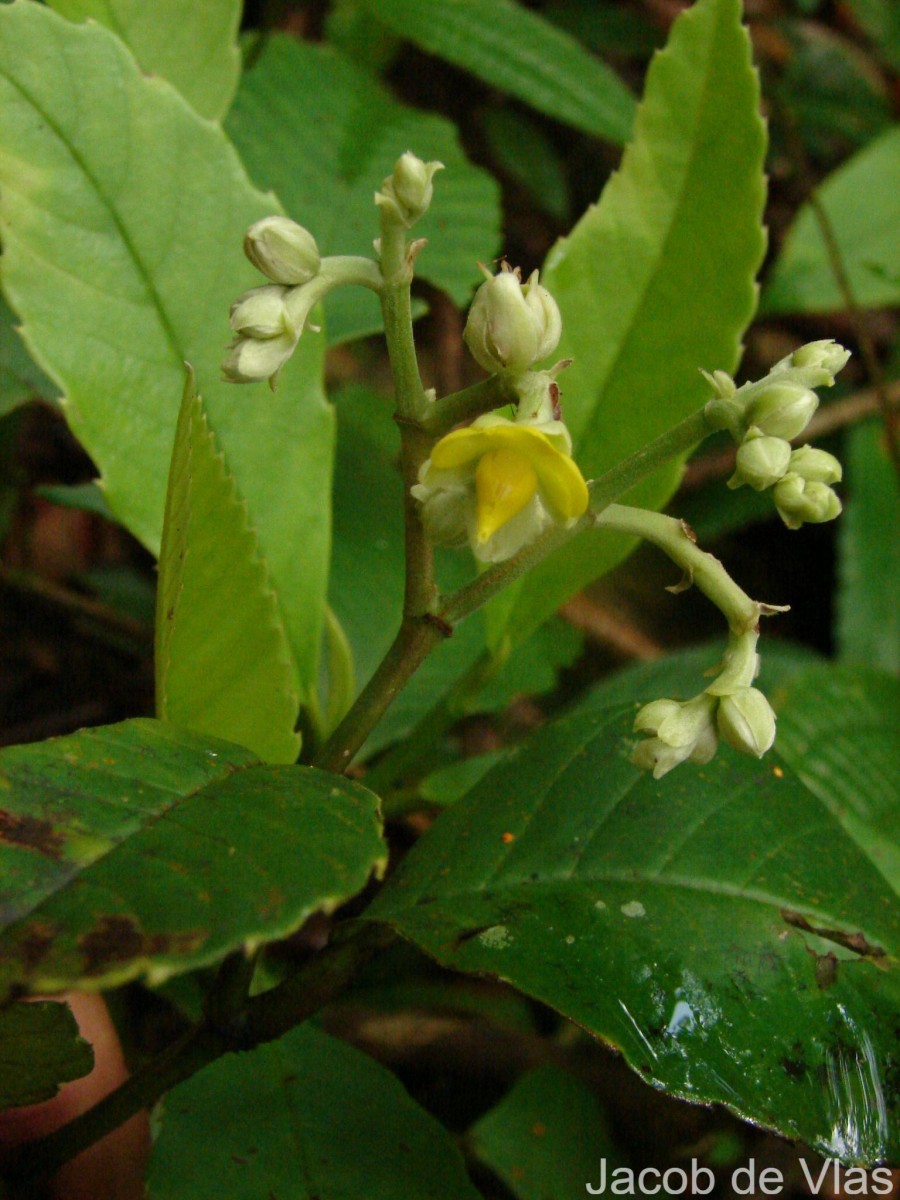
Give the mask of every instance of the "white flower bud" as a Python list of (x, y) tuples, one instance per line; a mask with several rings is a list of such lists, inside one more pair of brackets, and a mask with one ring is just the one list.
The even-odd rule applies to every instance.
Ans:
[(315, 239), (307, 230), (287, 217), (276, 215), (257, 221), (247, 232), (244, 242), (245, 254), (254, 266), (275, 283), (286, 285), (302, 285), (318, 275), (321, 264), (321, 258)]
[(774, 742), (776, 721), (775, 714), (763, 693), (755, 688), (747, 687), (722, 698), (719, 703), (717, 715), (718, 731), (725, 741), (736, 750), (753, 755), (758, 758), (767, 752)]
[(232, 305), (230, 313), (230, 324), (233, 331), (240, 336), (249, 338), (264, 339), (274, 338), (289, 332), (284, 299), (288, 289), (281, 286), (269, 285), (253, 289), (242, 296)]
[(832, 489), (823, 482), (805, 480), (801, 475), (790, 471), (775, 487), (773, 493), (776, 507), (786, 526), (793, 530), (798, 529), (805, 523), (822, 523), (835, 519), (842, 511), (841, 502)]
[(789, 440), (799, 435), (806, 427), (818, 406), (818, 397), (811, 389), (794, 382), (781, 382), (765, 387), (748, 405), (745, 416), (747, 426), (754, 426), (766, 435)]
[(515, 375), (522, 374), (554, 350), (561, 334), (561, 318), (555, 302), (547, 290), (538, 284), (538, 273), (534, 272), (523, 289), (518, 270), (512, 272), (505, 263), (499, 274), (487, 278), (477, 291), (470, 309), (464, 333), (465, 340), (476, 361), (489, 372), (508, 372)]
[(231, 382), (246, 383), (268, 379), (273, 387), (280, 369), (291, 355), (296, 345), (296, 339), (289, 334), (283, 335), (265, 340), (239, 337), (234, 343), (222, 364), (223, 377)]
[(712, 759), (718, 746), (713, 717), (717, 701), (704, 692), (688, 701), (682, 702), (666, 699), (650, 702), (638, 712), (633, 727), (636, 732), (647, 732), (655, 735), (637, 744), (630, 761), (639, 768), (652, 770), (655, 778), (660, 778), (682, 762), (689, 760), (702, 765)]
[(744, 440), (737, 451), (735, 475), (728, 481), (729, 488), (736, 488), (745, 483), (755, 490), (761, 491), (770, 487), (785, 475), (791, 459), (790, 443), (781, 438), (761, 435), (754, 436), (752, 430)]
[(832, 386), (836, 375), (842, 370), (851, 356), (849, 351), (830, 338), (805, 344), (794, 351), (789, 360), (791, 367), (796, 369), (798, 376), (802, 374), (802, 380), (808, 387)]
[(386, 210), (404, 227), (409, 228), (419, 220), (429, 208), (433, 197), (433, 175), (443, 168), (443, 164), (437, 161), (426, 163), (410, 152), (406, 152), (398, 160), (391, 175), (384, 180), (381, 191), (375, 194), (375, 201), (379, 208)]

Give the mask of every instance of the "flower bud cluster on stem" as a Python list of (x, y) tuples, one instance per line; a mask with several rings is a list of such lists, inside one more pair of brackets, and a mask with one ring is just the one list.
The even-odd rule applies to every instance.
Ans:
[(849, 359), (849, 352), (830, 339), (805, 344), (773, 366), (764, 378), (737, 388), (732, 378), (722, 371), (704, 373), (716, 394), (704, 409), (710, 426), (730, 431), (738, 445), (735, 472), (727, 485), (733, 489), (746, 484), (759, 492), (772, 487), (776, 508), (788, 528), (797, 529), (803, 524), (830, 521), (841, 513), (841, 503), (830, 485), (841, 480), (843, 470), (835, 456), (805, 446), (793, 451), (790, 443), (804, 431), (819, 404), (815, 387), (834, 385), (835, 377)]

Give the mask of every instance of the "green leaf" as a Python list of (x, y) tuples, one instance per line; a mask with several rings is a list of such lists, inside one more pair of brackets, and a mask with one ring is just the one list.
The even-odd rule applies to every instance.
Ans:
[(64, 391), (67, 419), (101, 472), (103, 489), (115, 514), (155, 554), (159, 549), (169, 460), (186, 360), (192, 364), (218, 438), (257, 532), (305, 693), (316, 688), (327, 569), (333, 418), (320, 389), (322, 341), (313, 335), (303, 339), (274, 397), (261, 388), (230, 386), (219, 379), (230, 303), (260, 279), (240, 253), (245, 228), (277, 206), (251, 187), (236, 154), (219, 128), (196, 115), (166, 82), (144, 76), (119, 41), (100, 25), (73, 25), (38, 4), (16, 3), (0, 8), (0, 218), (4, 231), (3, 272), (8, 296), (23, 321), (23, 338), (35, 358)]
[[(542, 279), (560, 304), (564, 333), (557, 354), (575, 360), (561, 380), (564, 412), (575, 441), (575, 456), (586, 477), (597, 477), (701, 406), (709, 391), (697, 368), (734, 370), (740, 353), (742, 333), (752, 316), (756, 293), (753, 280), (766, 243), (762, 232), (764, 129), (758, 110), (759, 93), (739, 0), (698, 0), (673, 26), (668, 47), (652, 60), (633, 140), (599, 202), (549, 254)], [(516, 608), (515, 630), (523, 632), (544, 620), (564, 599), (621, 560), (631, 542), (589, 533), (526, 578)], [(631, 502), (661, 508), (680, 479), (681, 461), (670, 464), (631, 493)]]
[(369, 910), (452, 969), (499, 976), (617, 1047), (648, 1082), (691, 1100), (723, 1103), (740, 1115), (804, 1140), (826, 1155), (867, 1164), (897, 1155), (900, 1144), (895, 1028), (900, 994), (900, 905), (885, 879), (829, 809), (773, 757), (754, 764), (725, 748), (704, 768), (683, 768), (658, 783), (629, 764), (634, 707), (579, 714), (546, 728), (484, 778), (466, 799), (442, 813)]
[(568, 1073), (552, 1066), (543, 1066), (521, 1077), (502, 1101), (471, 1129), (466, 1138), (475, 1154), (497, 1173), (519, 1200), (569, 1200), (584, 1193), (586, 1181), (596, 1180), (601, 1158), (615, 1167), (617, 1158), (608, 1135), (601, 1106), (588, 1087)]
[(896, 475), (887, 453), (882, 423), (875, 420), (849, 431), (846, 455), (848, 494), (843, 517), (838, 527), (840, 586), (837, 597), (837, 635), (841, 660), (900, 674), (900, 607), (896, 601), (900, 591), (900, 492)]
[(220, 1200), (258, 1200), (265, 1195), (307, 1200), (478, 1200), (479, 1195), (467, 1178), (460, 1153), (440, 1124), (413, 1101), (388, 1071), (358, 1051), (305, 1024), (282, 1039), (246, 1055), (223, 1058), (170, 1093), (162, 1109), (161, 1128), (153, 1148), (148, 1179), (148, 1200)]
[(544, 134), (536, 122), (509, 108), (488, 108), (483, 116), (484, 129), (492, 156), (501, 170), (513, 178), (526, 192), (538, 207), (559, 222), (565, 222), (570, 212), (570, 190), (563, 162), (551, 139)]
[(817, 796), (898, 894), (900, 889), (900, 733), (900, 680), (872, 671), (826, 666), (810, 669), (789, 682), (779, 714), (778, 748), (808, 788)]
[[(866, 308), (900, 304), (900, 127), (894, 126), (867, 145), (827, 178), (818, 190), (818, 198), (826, 214), (856, 302)], [(847, 303), (836, 281), (818, 220), (808, 203), (797, 214), (764, 289), (761, 307), (764, 314), (842, 311)]]
[(103, 492), (95, 482), (73, 485), (42, 485), (34, 489), (35, 494), (61, 507), (87, 512), (114, 523), (115, 518), (107, 503)]
[(242, 0), (218, 0), (213, 6), (200, 0), (154, 0), (149, 4), (144, 0), (48, 0), (56, 11), (73, 21), (94, 20), (107, 27), (127, 45), (144, 72), (161, 76), (171, 82), (200, 115), (219, 121), (227, 112), (240, 76), (241, 58), (236, 39), (242, 12)]
[[(286, 36), (268, 38), (257, 61), (245, 74), (226, 126), (256, 184), (276, 191), (289, 214), (313, 232), (323, 254), (357, 254), (371, 257), (379, 219), (372, 199), (404, 149), (411, 149), (423, 159), (442, 161), (447, 169), (437, 177), (432, 208), (415, 230), (430, 242), (415, 264), (418, 275), (447, 292), (460, 306), (466, 303), (479, 277), (477, 263), (490, 260), (498, 251), (500, 218), (498, 186), (485, 172), (471, 165), (460, 148), (455, 128), (444, 119), (398, 104), (370, 75), (330, 47), (307, 44)], [(382, 328), (376, 296), (362, 288), (345, 288), (331, 294), (324, 303), (330, 340), (339, 342)]]
[(377, 798), (356, 783), (311, 768), (265, 765), (239, 746), (177, 731), (158, 721), (138, 720), (0, 752), (0, 912), (0, 994), (14, 987), (50, 992), (72, 987), (101, 988), (145, 974), (153, 981), (217, 961), (227, 952), (289, 935), (317, 908), (331, 908), (357, 892), (384, 863)]
[(596, 136), (621, 144), (629, 135), (634, 117), (634, 99), (615, 74), (568, 35), (513, 0), (494, 0), (487, 6), (479, 0), (445, 0), (440, 4), (423, 4), (416, 0), (364, 0), (375, 16), (399, 35), (480, 78), (492, 88), (505, 91), (550, 116)]
[(19, 1002), (0, 1009), (0, 1110), (39, 1103), (55, 1096), (61, 1084), (84, 1076), (93, 1069), (94, 1058), (91, 1046), (80, 1037), (78, 1024), (67, 1004), (48, 1001), (31, 1003)]
[(253, 529), (209, 426), (192, 377), (188, 376), (175, 438), (159, 567), (156, 622), (156, 677), (157, 715), (177, 726), (240, 744), (270, 763), (293, 763), (299, 754), (300, 740), (295, 731), (300, 699), (293, 684), (289, 647)]

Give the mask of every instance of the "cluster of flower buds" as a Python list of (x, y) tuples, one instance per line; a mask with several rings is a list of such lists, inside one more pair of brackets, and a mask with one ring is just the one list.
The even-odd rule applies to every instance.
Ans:
[(706, 418), (714, 428), (728, 429), (738, 445), (735, 473), (729, 481), (730, 488), (746, 485), (760, 491), (773, 487), (776, 507), (788, 528), (797, 529), (803, 524), (833, 520), (841, 511), (841, 503), (830, 485), (841, 480), (841, 465), (832, 455), (806, 446), (794, 451), (789, 443), (803, 432), (819, 405), (815, 387), (832, 386), (836, 375), (847, 362), (850, 353), (830, 339), (806, 344), (777, 363), (763, 379), (736, 387), (732, 378), (720, 370), (706, 376), (716, 394), (706, 407)]
[(255, 288), (235, 300), (230, 313), (230, 325), (235, 336), (222, 368), (225, 378), (233, 382), (253, 382), (268, 379), (273, 388), (279, 372), (293, 352), (307, 323), (311, 310), (320, 298), (322, 289), (316, 285), (321, 266), (319, 250), (312, 235), (300, 225), (283, 216), (270, 216), (256, 223), (248, 230), (244, 242), (245, 254), (255, 267), (272, 282), (268, 285)]
[(758, 670), (755, 633), (748, 633), (732, 639), (720, 673), (714, 682), (700, 694), (685, 702), (666, 699), (654, 701), (640, 708), (635, 720), (634, 731), (650, 735), (637, 744), (631, 761), (642, 769), (651, 770), (657, 780), (684, 761), (706, 764), (715, 755), (719, 737), (735, 749), (759, 758), (769, 750), (774, 742), (776, 722), (775, 715), (765, 695), (751, 684)]

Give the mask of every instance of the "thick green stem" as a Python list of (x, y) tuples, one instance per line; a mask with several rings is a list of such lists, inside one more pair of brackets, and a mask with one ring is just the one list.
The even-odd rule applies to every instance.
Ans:
[(437, 438), (460, 424), (507, 405), (517, 405), (518, 395), (510, 378), (504, 375), (493, 375), (488, 378), (463, 390), (438, 399), (431, 404), (421, 422), (424, 429), (432, 436)]
[(711, 430), (705, 416), (705, 410), (701, 408), (593, 481), (592, 486), (592, 507), (596, 513), (621, 496), (663, 464), (690, 450), (709, 435)]

